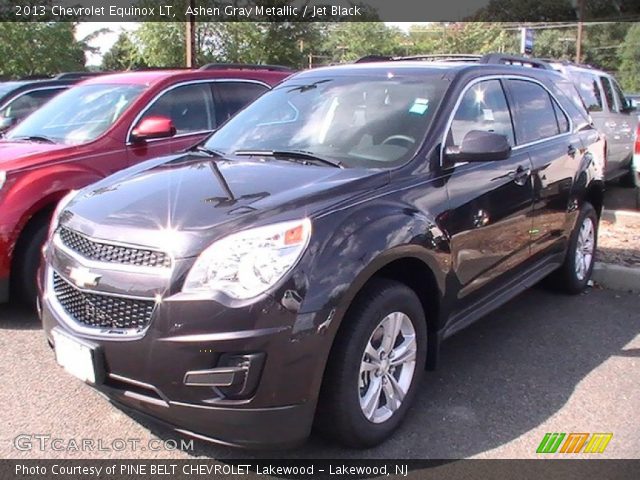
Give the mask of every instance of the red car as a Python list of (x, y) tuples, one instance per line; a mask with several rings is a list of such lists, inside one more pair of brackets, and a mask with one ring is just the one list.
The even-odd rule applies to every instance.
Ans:
[(132, 72), (101, 76), (87, 80), (56, 97), (9, 132), (0, 143), (0, 303), (8, 300), (10, 290), (30, 303), (36, 298), (35, 277), (39, 262), (39, 251), (45, 239), (51, 215), (58, 201), (68, 192), (83, 187), (115, 172), (151, 158), (179, 151), (196, 144), (244, 106), (292, 73), (281, 67), (234, 65), (208, 65), (199, 70), (183, 70)]

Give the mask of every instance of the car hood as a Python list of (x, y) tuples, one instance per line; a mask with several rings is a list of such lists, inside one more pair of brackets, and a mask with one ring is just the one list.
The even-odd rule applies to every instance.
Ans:
[(355, 195), (384, 185), (389, 177), (386, 172), (358, 169), (340, 169), (324, 166), (316, 166), (267, 158), (209, 159), (197, 154), (185, 154), (158, 161), (151, 161), (115, 175), (84, 189), (68, 206), (61, 218), (61, 223), (79, 232), (97, 239), (147, 246), (171, 252), (176, 258), (198, 255), (211, 242), (232, 232), (260, 224), (305, 217)]
[(2, 140), (0, 143), (0, 170), (8, 170), (13, 168), (13, 164), (18, 160), (28, 157), (65, 149), (70, 147), (68, 145), (60, 144), (53, 144), (37, 142), (14, 142), (6, 140)]

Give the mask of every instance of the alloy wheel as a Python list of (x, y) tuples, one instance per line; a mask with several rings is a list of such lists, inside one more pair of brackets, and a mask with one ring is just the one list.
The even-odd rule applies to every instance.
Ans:
[(575, 270), (576, 276), (579, 281), (583, 281), (587, 276), (593, 261), (595, 245), (595, 230), (593, 222), (591, 218), (585, 217), (579, 231), (576, 245), (575, 258)]
[(363, 414), (371, 423), (381, 423), (389, 419), (400, 407), (413, 381), (416, 364), (417, 347), (416, 340), (416, 331), (409, 317), (401, 312), (393, 312), (383, 318), (371, 335), (368, 341), (362, 358), (359, 375), (359, 392), (360, 406)]

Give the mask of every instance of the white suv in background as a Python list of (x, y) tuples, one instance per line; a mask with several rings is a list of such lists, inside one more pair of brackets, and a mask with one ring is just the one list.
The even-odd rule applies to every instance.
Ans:
[(607, 164), (605, 172), (605, 177), (607, 181), (622, 179), (623, 183), (629, 186), (638, 185), (637, 173), (638, 160), (632, 161), (633, 157), (638, 155), (638, 145), (635, 139), (639, 123), (637, 111), (631, 100), (626, 97), (615, 78), (606, 72), (589, 67), (568, 62), (548, 62), (555, 69), (561, 72), (574, 83), (598, 130), (606, 136), (607, 142)]

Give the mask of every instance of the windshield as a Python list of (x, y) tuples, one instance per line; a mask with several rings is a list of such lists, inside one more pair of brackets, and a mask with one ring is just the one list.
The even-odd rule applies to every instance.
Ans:
[(406, 162), (414, 155), (423, 139), (447, 85), (440, 75), (396, 76), (389, 74), (377, 78), (354, 76), (326, 78), (293, 79), (261, 97), (227, 123), (206, 142), (205, 147), (229, 155), (240, 152), (247, 154), (252, 151), (303, 152), (327, 159), (332, 159), (347, 167), (387, 168)]
[(116, 85), (93, 84), (74, 87), (55, 97), (41, 108), (28, 117), (4, 137), (9, 140), (17, 140), (21, 138), (44, 137), (57, 143), (74, 144), (84, 143), (93, 140), (103, 133), (115, 122), (131, 103), (143, 90), (144, 86), (134, 85)]

